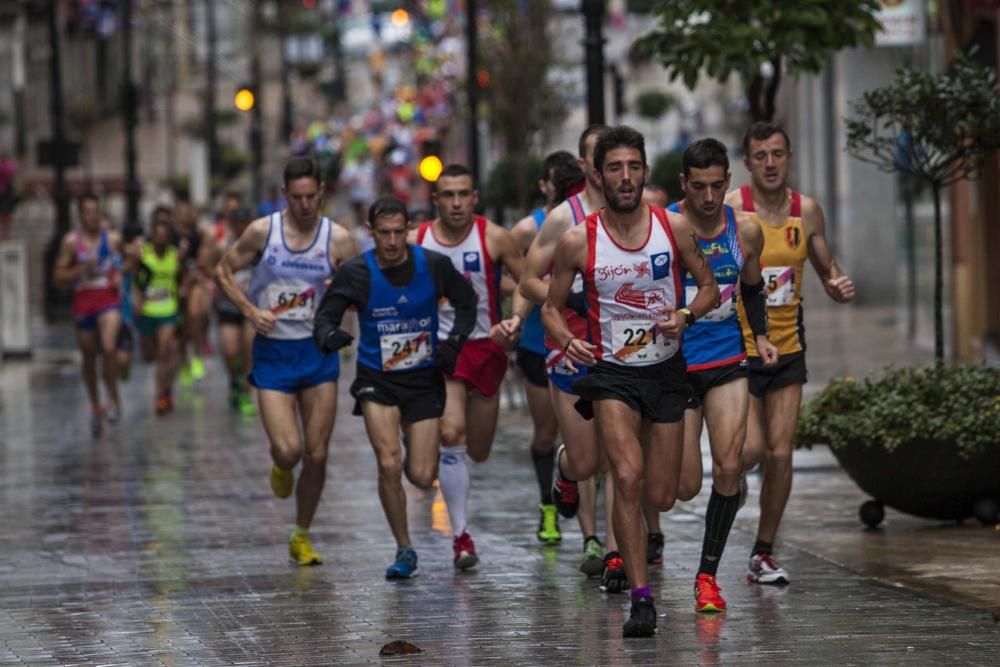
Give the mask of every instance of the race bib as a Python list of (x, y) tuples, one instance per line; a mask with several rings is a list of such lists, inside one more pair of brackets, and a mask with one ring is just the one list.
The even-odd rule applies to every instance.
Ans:
[(762, 274), (768, 291), (767, 306), (784, 306), (793, 304), (795, 292), (795, 267), (763, 267)]
[[(703, 321), (717, 322), (726, 320), (732, 316), (735, 311), (737, 295), (736, 285), (729, 283), (719, 283), (720, 295), (720, 305), (699, 319)], [(698, 291), (698, 286), (685, 286), (685, 303), (689, 306), (694, 300)]]
[(432, 354), (431, 345), (431, 333), (426, 331), (381, 335), (380, 340), (382, 371), (400, 371), (417, 367), (429, 360)]
[(165, 301), (170, 298), (170, 291), (168, 287), (151, 287), (146, 288), (144, 295), (146, 301), (152, 302)]
[(309, 320), (313, 318), (316, 305), (316, 290), (302, 281), (282, 281), (269, 284), (266, 295), (267, 307), (270, 311), (281, 319), (298, 321)]
[(628, 364), (646, 365), (671, 358), (678, 348), (678, 340), (663, 336), (657, 329), (657, 320), (647, 319), (632, 319), (628, 320), (611, 320), (613, 356), (621, 363)]

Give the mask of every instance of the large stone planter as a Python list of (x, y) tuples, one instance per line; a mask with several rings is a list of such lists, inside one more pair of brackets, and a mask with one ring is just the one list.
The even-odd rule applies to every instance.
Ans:
[(996, 523), (1000, 499), (1000, 445), (988, 448), (983, 452), (967, 459), (960, 457), (956, 448), (921, 441), (901, 444), (891, 454), (880, 446), (852, 445), (831, 449), (843, 468), (862, 490), (875, 499), (861, 506), (861, 519), (871, 527), (880, 523), (883, 517), (882, 504), (913, 515), (935, 519), (960, 520), (975, 516), (985, 523)]

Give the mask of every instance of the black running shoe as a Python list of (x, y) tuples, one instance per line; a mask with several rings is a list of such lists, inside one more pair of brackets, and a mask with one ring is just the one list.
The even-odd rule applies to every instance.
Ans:
[(663, 564), (664, 535), (662, 533), (647, 533), (647, 562), (650, 564)]
[(630, 638), (652, 637), (656, 630), (656, 612), (653, 599), (650, 595), (632, 599), (630, 617), (623, 626), (623, 637)]
[(624, 568), (624, 564), (619, 552), (614, 551), (604, 555), (604, 570), (600, 587), (603, 592), (618, 593), (628, 590), (630, 587)]
[(566, 518), (572, 518), (576, 515), (579, 504), (579, 498), (578, 485), (576, 481), (566, 479), (562, 476), (559, 464), (561, 454), (565, 447), (564, 443), (555, 452), (551, 491), (553, 502), (558, 510), (559, 514)]

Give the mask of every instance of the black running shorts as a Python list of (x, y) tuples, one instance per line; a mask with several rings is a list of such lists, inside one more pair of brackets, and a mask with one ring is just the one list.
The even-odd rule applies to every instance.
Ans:
[(516, 356), (516, 363), (526, 380), (532, 385), (543, 388), (547, 388), (548, 384), (548, 379), (546, 371), (546, 360), (545, 356), (523, 348), (518, 348)]
[(704, 403), (704, 398), (708, 391), (715, 387), (721, 386), (735, 380), (748, 377), (750, 373), (750, 367), (748, 359), (742, 361), (713, 368), (687, 372), (692, 391), (692, 396), (687, 408), (694, 409), (699, 407)]
[(357, 400), (352, 413), (357, 416), (362, 415), (360, 402), (369, 400), (385, 405), (399, 407), (402, 420), (409, 423), (441, 417), (445, 404), (445, 388), (444, 379), (440, 371), (434, 367), (398, 372), (383, 372), (358, 363), (356, 377), (350, 388), (351, 395)]
[(749, 391), (752, 395), (759, 398), (763, 397), (767, 392), (776, 390), (794, 384), (806, 384), (808, 377), (804, 352), (798, 352), (781, 356), (776, 365), (771, 367), (765, 367), (759, 357), (750, 357)]
[(625, 403), (634, 410), (640, 412), (643, 418), (655, 423), (674, 423), (681, 420), (691, 395), (691, 389), (687, 379), (686, 362), (682, 353), (678, 352), (668, 360), (650, 366), (632, 367), (600, 361), (589, 369), (587, 376), (573, 383), (573, 390), (581, 399), (574, 405), (583, 417), (589, 419), (593, 417), (592, 402), (600, 400), (617, 400)]

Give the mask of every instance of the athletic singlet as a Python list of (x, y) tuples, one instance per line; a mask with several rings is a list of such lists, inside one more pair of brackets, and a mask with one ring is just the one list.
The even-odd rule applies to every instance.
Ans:
[(385, 372), (405, 371), (432, 366), (437, 343), (438, 302), (434, 281), (428, 269), (423, 247), (408, 245), (408, 249), (413, 255), (415, 265), (413, 277), (408, 285), (396, 287), (387, 280), (377, 262), (374, 249), (364, 253), (370, 276), (370, 289), (366, 305), (359, 313), (360, 338), (358, 348), (358, 362), (373, 369)]
[(143, 289), (143, 299), (141, 315), (148, 317), (171, 317), (176, 315), (179, 309), (178, 292), (178, 281), (180, 270), (180, 264), (177, 249), (172, 245), (167, 247), (163, 256), (157, 255), (152, 243), (145, 242), (141, 251), (141, 263), (149, 273), (149, 279)]
[[(726, 224), (724, 230), (714, 237), (706, 239), (696, 235), (700, 246), (712, 269), (721, 294), (719, 306), (685, 329), (682, 340), (689, 371), (699, 371), (742, 361), (746, 358), (742, 331), (737, 311), (739, 277), (744, 263), (744, 258), (734, 211), (731, 206), (723, 205)], [(684, 270), (684, 304), (691, 304), (698, 291), (697, 284), (689, 270)], [(667, 210), (683, 214), (682, 202), (675, 202)]]
[(646, 240), (639, 248), (631, 249), (619, 245), (610, 235), (605, 227), (601, 211), (596, 212), (587, 218), (587, 267), (583, 278), (588, 304), (588, 318), (596, 357), (612, 364), (637, 367), (656, 364), (671, 358), (679, 351), (680, 345), (677, 339), (665, 337), (659, 331), (656, 323), (665, 317), (659, 309), (665, 306), (677, 306), (681, 290), (679, 253), (664, 209), (650, 206), (649, 232)]
[[(570, 308), (565, 308), (563, 314), (568, 328), (572, 335), (578, 338), (589, 341), (592, 339), (588, 330), (588, 320)], [(570, 207), (574, 226), (584, 223), (587, 218), (581, 197), (577, 194), (570, 197), (566, 200)], [(582, 292), (584, 288), (583, 277), (577, 273), (571, 286), (571, 292)], [(562, 348), (546, 334), (544, 342), (547, 350), (557, 350), (561, 352)]]
[[(778, 349), (779, 354), (789, 354), (804, 351), (804, 343), (801, 298), (803, 271), (808, 252), (801, 216), (801, 194), (795, 191), (789, 191), (790, 203), (789, 216), (781, 226), (770, 226), (756, 215), (750, 185), (743, 185), (740, 190), (743, 208), (762, 229), (764, 240), (761, 262), (762, 272), (768, 293), (767, 303), (769, 339)], [(739, 307), (745, 347), (749, 356), (757, 356), (753, 333), (750, 329), (741, 303)]]
[[(523, 323), (519, 347), (534, 353), (544, 355), (545, 351), (544, 339), (545, 335), (540, 315), (540, 306), (535, 305), (532, 309)], [(531, 214), (536, 224), (536, 233), (541, 227), (547, 214), (542, 207), (534, 210)]]
[(118, 272), (115, 263), (115, 256), (111, 249), (108, 230), (101, 230), (96, 250), (89, 248), (81, 230), (76, 230), (74, 238), (74, 257), (77, 264), (82, 265), (91, 260), (96, 259), (96, 266), (92, 269), (85, 269), (73, 284), (72, 309), (74, 317), (83, 317), (118, 306), (120, 302), (118, 289), (115, 285), (115, 278)]
[[(475, 216), (474, 221), (464, 239), (455, 245), (448, 245), (436, 238), (430, 221), (423, 223), (418, 230), (418, 244), (447, 256), (471, 285), (477, 296), (477, 313), (475, 326), (468, 340), (488, 339), (491, 327), (499, 321), (500, 283), (500, 267), (494, 263), (487, 250), (486, 237), (487, 219), (481, 216)], [(439, 300), (438, 337), (443, 340), (449, 335), (454, 324), (454, 309), (447, 300)]]
[[(218, 312), (230, 314), (241, 314), (236, 305), (220, 289), (215, 291), (215, 307)], [(249, 266), (233, 273), (233, 278), (237, 286), (244, 294), (248, 293), (253, 269)], [(225, 237), (225, 250), (227, 251), (235, 244), (238, 239), (230, 234)]]
[(269, 217), (269, 229), (265, 247), (252, 270), (248, 298), (258, 308), (272, 312), (277, 319), (274, 327), (265, 338), (280, 340), (299, 340), (312, 337), (314, 312), (325, 289), (325, 282), (334, 272), (332, 260), (328, 255), (333, 223), (326, 216), (320, 219), (313, 241), (305, 250), (293, 251), (285, 243), (283, 229), (283, 212), (276, 212)]

